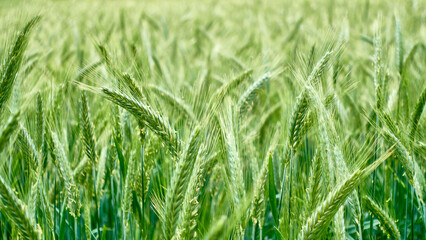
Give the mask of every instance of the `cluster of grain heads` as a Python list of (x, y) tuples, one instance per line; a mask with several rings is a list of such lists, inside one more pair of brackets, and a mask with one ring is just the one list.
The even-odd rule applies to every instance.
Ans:
[(354, 190), (354, 189), (392, 154), (392, 152), (388, 151), (381, 156), (374, 162), (367, 167), (358, 169), (354, 172), (343, 182), (331, 192), (329, 194), (327, 198), (317, 207), (306, 221), (298, 237), (300, 239), (316, 239), (320, 238), (325, 231), (339, 209), (345, 202), (347, 198)]
[[(18, 236), (24, 239), (41, 239), (42, 235), (39, 225), (36, 224), (33, 216), (35, 207), (33, 203), (29, 209), (17, 196), (2, 176), (0, 176), (0, 208), (2, 215), (6, 216), (18, 230)], [(13, 86), (16, 80), (18, 72), (21, 66), (24, 53), (28, 43), (29, 34), (41, 17), (36, 17), (31, 19), (17, 36), (15, 41), (10, 50), (1, 67), (0, 72), (1, 77), (0, 82), (0, 113), (4, 112), (4, 107), (12, 92)], [(23, 127), (18, 137), (18, 143), (30, 167), (33, 174), (39, 164), (36, 155), (38, 154), (32, 141), (26, 130)], [(0, 135), (0, 150), (1, 152), (9, 141), (12, 134), (16, 129), (19, 129), (19, 120), (20, 112), (18, 111), (10, 117), (8, 122), (4, 126)], [(33, 196), (30, 201), (37, 201), (37, 198)]]

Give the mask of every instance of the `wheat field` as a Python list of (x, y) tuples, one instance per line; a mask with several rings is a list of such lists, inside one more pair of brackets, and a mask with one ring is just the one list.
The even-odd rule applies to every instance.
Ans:
[(275, 239), (426, 239), (425, 173), (426, 163), (426, 121), (423, 112), (426, 100), (426, 2), (419, 0), (394, 1), (344, 0), (194, 1), (114, 1), (84, 0), (64, 1), (0, 1), (0, 231), (1, 239)]

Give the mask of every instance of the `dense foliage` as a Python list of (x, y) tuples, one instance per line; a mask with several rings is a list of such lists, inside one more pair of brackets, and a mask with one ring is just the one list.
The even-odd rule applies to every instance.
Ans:
[(424, 239), (426, 228), (425, 184), (426, 126), (423, 112), (426, 99), (426, 1), (399, 1), (340, 0), (302, 1), (168, 1), (163, 2), (79, 1), (0, 1), (0, 78), (0, 233), (3, 239), (380, 239)]

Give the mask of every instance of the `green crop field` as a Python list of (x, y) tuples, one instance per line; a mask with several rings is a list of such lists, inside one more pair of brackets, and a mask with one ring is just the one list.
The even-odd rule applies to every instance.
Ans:
[(426, 100), (426, 0), (283, 0), (129, 1), (1, 0), (0, 8), (0, 239), (153, 239), (172, 240), (219, 239), (275, 240), (310, 239), (411, 239), (426, 239), (426, 119), (424, 111)]

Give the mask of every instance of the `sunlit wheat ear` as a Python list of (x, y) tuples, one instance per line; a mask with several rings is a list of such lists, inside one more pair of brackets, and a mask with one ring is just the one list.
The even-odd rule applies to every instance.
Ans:
[(178, 136), (174, 129), (170, 125), (167, 119), (159, 113), (155, 111), (148, 106), (131, 97), (125, 95), (117, 91), (114, 91), (107, 88), (102, 88), (102, 91), (109, 100), (130, 112), (134, 116), (140, 121), (144, 123), (147, 127), (160, 137), (167, 145), (172, 155), (177, 156), (179, 152), (180, 145), (180, 141)]
[[(308, 96), (306, 92), (303, 92), (298, 98), (295, 107), (290, 121), (289, 136), (289, 141), (288, 145), (289, 149), (287, 151), (286, 157), (288, 157), (289, 151), (291, 149), (296, 149), (300, 143), (300, 142), (307, 118), (306, 119), (309, 109), (309, 104), (310, 104)], [(286, 159), (287, 162), (290, 159)]]
[(241, 198), (244, 194), (245, 187), (244, 185), (243, 172), (241, 160), (239, 154), (238, 142), (236, 134), (235, 117), (230, 107), (228, 107), (226, 114), (224, 118), (220, 120), (221, 138), (221, 147), (225, 150), (224, 154), (225, 168), (228, 179), (231, 189), (230, 189), (234, 207), (238, 205)]
[(167, 189), (165, 204), (165, 210), (164, 214), (165, 218), (163, 223), (163, 227), (164, 237), (167, 239), (171, 239), (174, 234), (176, 229), (180, 211), (182, 207), (182, 203), (184, 199), (190, 177), (191, 177), (199, 148), (201, 143), (200, 138), (200, 134), (201, 130), (199, 126), (196, 126), (192, 132), (190, 138), (182, 155), (179, 160), (175, 170), (172, 177), (170, 184)]
[(142, 91), (137, 85), (134, 78), (128, 73), (123, 73), (121, 79), (123, 83), (127, 88), (131, 95), (136, 99), (140, 101), (144, 100), (145, 98), (145, 97)]
[(172, 239), (191, 239), (195, 236), (199, 209), (200, 208), (199, 197), (201, 193), (201, 189), (204, 182), (204, 178), (205, 174), (209, 171), (212, 164), (210, 164), (211, 159), (207, 159), (207, 150), (205, 146), (201, 146), (199, 151), (197, 157), (191, 177), (188, 184), (188, 188), (185, 195), (182, 205), (182, 209), (180, 213), (179, 218), (177, 225), (176, 233)]
[(383, 209), (369, 197), (367, 196), (363, 196), (362, 200), (364, 206), (377, 217), (384, 229), (388, 235), (388, 238), (397, 239), (401, 239), (401, 236), (396, 224), (394, 220), (386, 213), (384, 209)]
[[(312, 101), (309, 96), (309, 92), (305, 88), (297, 99), (297, 101), (290, 121), (289, 136), (288, 147), (285, 154), (286, 165), (289, 161), (290, 150), (292, 149), (294, 150), (300, 144), (300, 140), (304, 132), (306, 125), (306, 118)], [(328, 51), (319, 61), (315, 66), (312, 71), (308, 77), (307, 83), (309, 84), (318, 85), (318, 79), (322, 76), (328, 62), (329, 62), (332, 52)]]
[(98, 51), (102, 58), (103, 58), (103, 61), (106, 65), (107, 69), (111, 74), (112, 72), (113, 77), (118, 81), (120, 89), (123, 88), (127, 90), (126, 92), (130, 93), (131, 96), (136, 99), (140, 101), (141, 101), (145, 100), (145, 96), (133, 77), (128, 73), (120, 73), (118, 69), (114, 64), (112, 61), (111, 57), (104, 45), (98, 45)]
[(1, 210), (2, 214), (8, 218), (19, 230), (20, 234), (22, 238), (31, 240), (34, 239), (42, 239), (42, 233), (38, 225), (35, 224), (34, 219), (28, 216), (26, 207), (19, 198), (18, 199), (13, 190), (9, 187), (1, 175), (0, 177), (0, 196), (1, 194), (0, 202)]
[(106, 65), (107, 69), (111, 72), (116, 79), (119, 80), (121, 76), (119, 75), (121, 75), (116, 67), (113, 63), (111, 57), (105, 47), (106, 46), (100, 45), (98, 45), (97, 48), (98, 52), (102, 58), (102, 59)]
[(36, 25), (40, 21), (40, 16), (36, 16), (28, 22), (22, 30), (18, 34), (13, 45), (12, 45), (6, 58), (0, 70), (1, 77), (0, 88), (0, 115), (4, 108), (5, 103), (9, 98), (12, 92), (12, 89), (22, 62), (25, 50), (28, 44), (29, 36), (30, 32)]
[(40, 192), (39, 192), (42, 179), (41, 178), (42, 173), (38, 153), (35, 148), (34, 144), (26, 129), (21, 125), (21, 130), (18, 136), (17, 140), (17, 144), (20, 148), (27, 165), (29, 166), (30, 176), (30, 181), (35, 180), (31, 187), (30, 194), (30, 199), (28, 202), (28, 212), (30, 216), (35, 216), (36, 206), (41, 205), (40, 196)]
[(383, 76), (383, 71), (381, 51), (381, 40), (380, 36), (376, 36), (375, 38), (374, 47), (374, 53), (375, 51), (374, 58), (374, 80), (376, 99), (376, 105), (377, 109), (381, 109), (384, 103), (383, 102), (383, 92), (382, 88), (386, 86), (381, 85), (384, 83), (382, 82)]
[(377, 160), (368, 166), (362, 169), (358, 169), (348, 177), (345, 181), (332, 191), (324, 201), (315, 209), (311, 215), (306, 221), (298, 237), (300, 239), (319, 239), (323, 234), (339, 209), (345, 202), (347, 198), (358, 185), (371, 173), (390, 156), (392, 152), (388, 152), (384, 154)]
[(318, 84), (319, 83), (319, 79), (323, 74), (328, 62), (329, 62), (332, 52), (333, 51), (327, 51), (325, 55), (321, 58), (315, 66), (312, 71), (308, 77), (307, 82), (313, 84), (314, 86)]

